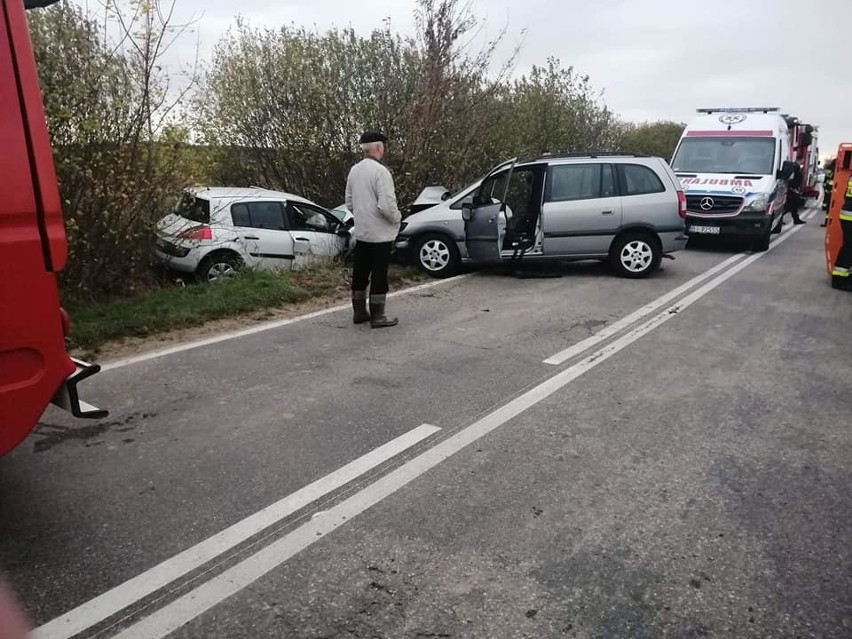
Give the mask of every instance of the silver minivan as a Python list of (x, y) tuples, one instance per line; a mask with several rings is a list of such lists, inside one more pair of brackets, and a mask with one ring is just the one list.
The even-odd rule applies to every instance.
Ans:
[(439, 204), (405, 218), (395, 246), (399, 256), (414, 262), (434, 277), (447, 277), (457, 272), (463, 262), (478, 264), (527, 261), (600, 259), (609, 261), (620, 276), (632, 278), (647, 277), (658, 268), (662, 258), (685, 247), (687, 240), (685, 233), (686, 200), (679, 181), (665, 160), (655, 157), (619, 154), (562, 154), (544, 156), (520, 162), (515, 159), (499, 164), (481, 180), (454, 195), (446, 194)]

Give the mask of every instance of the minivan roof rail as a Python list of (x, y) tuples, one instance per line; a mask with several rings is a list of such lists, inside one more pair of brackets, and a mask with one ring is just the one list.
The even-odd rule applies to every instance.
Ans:
[(590, 152), (567, 152), (543, 153), (534, 159), (549, 159), (572, 158), (587, 158), (610, 157), (640, 157), (645, 158), (650, 156), (646, 154), (641, 154), (622, 152), (600, 151), (594, 151)]

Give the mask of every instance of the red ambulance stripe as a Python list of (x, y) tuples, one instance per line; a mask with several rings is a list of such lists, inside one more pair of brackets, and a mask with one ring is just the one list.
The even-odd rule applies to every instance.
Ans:
[(773, 132), (769, 130), (729, 130), (715, 131), (711, 130), (705, 131), (697, 130), (687, 131), (686, 137), (773, 137)]

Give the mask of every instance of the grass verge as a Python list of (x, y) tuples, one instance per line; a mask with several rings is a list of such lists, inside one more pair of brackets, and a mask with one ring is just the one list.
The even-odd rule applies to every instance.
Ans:
[[(293, 304), (321, 298), (338, 298), (347, 294), (349, 286), (344, 267), (332, 264), (320, 264), (300, 271), (270, 272), (246, 271), (236, 278), (216, 284), (195, 284), (179, 287), (162, 288), (139, 296), (86, 304), (75, 304), (68, 307), (72, 317), (72, 328), (69, 336), (70, 348), (96, 354), (104, 344), (130, 337), (142, 338), (162, 334), (172, 330), (200, 326), (210, 321), (236, 317), (265, 309), (277, 309)], [(396, 289), (424, 278), (417, 270), (393, 265), (390, 272), (391, 286)]]

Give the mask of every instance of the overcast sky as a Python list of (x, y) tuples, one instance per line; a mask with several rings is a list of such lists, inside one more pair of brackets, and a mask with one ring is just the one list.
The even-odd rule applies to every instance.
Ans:
[[(624, 117), (636, 121), (663, 119), (687, 121), (699, 106), (776, 106), (820, 127), (821, 155), (833, 155), (840, 141), (852, 141), (852, 44), (842, 45), (852, 42), (852, 0), (533, 0), (470, 0), (476, 14), (485, 20), (486, 32), (493, 36), (504, 26), (509, 27), (500, 56), (506, 57), (526, 32), (515, 73), (521, 73), (552, 55), (590, 77), (595, 87), (604, 91), (605, 102)], [(412, 34), (414, 0), (177, 0), (180, 17), (200, 16), (193, 36), (181, 47), (184, 56), (199, 40), (202, 57), (208, 56), (216, 42), (240, 14), (255, 26), (301, 25), (322, 30), (332, 26), (351, 26), (366, 35), (387, 17), (396, 31)]]

